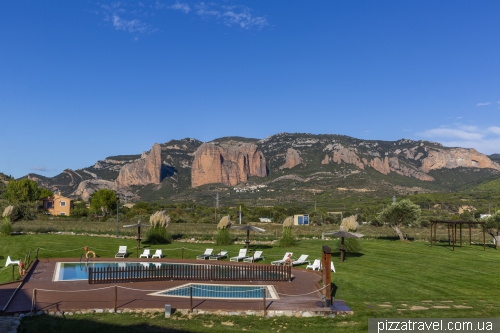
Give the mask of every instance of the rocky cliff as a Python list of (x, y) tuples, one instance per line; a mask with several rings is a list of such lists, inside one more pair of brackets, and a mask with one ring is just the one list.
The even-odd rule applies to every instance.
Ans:
[(288, 148), (285, 157), (285, 163), (279, 168), (282, 169), (290, 169), (302, 163), (302, 159), (299, 154), (298, 151), (292, 148)]
[(256, 144), (252, 143), (228, 141), (220, 144), (212, 143), (204, 143), (196, 150), (191, 170), (191, 186), (194, 188), (205, 184), (216, 183), (221, 183), (229, 186), (233, 186), (246, 181), (252, 176), (263, 177), (267, 176), (266, 159)]
[(140, 159), (124, 166), (120, 169), (119, 174), (115, 182), (116, 187), (119, 188), (128, 187), (133, 185), (140, 186), (151, 184), (160, 184), (162, 179), (161, 178), (162, 163), (161, 154), (161, 146), (156, 142), (148, 153), (143, 153)]

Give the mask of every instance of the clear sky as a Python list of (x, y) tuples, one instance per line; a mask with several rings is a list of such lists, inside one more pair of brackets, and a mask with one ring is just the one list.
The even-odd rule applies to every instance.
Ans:
[(0, 171), (18, 178), (32, 172), (52, 177), (66, 168), (79, 169), (112, 155), (136, 154), (150, 149), (153, 144), (189, 137), (206, 141), (225, 136), (263, 138), (281, 132), (302, 132), (320, 134), (341, 134), (364, 139), (391, 140), (406, 138), (437, 141), (449, 146), (472, 147), (486, 154), (500, 153), (500, 1), (421, 0), (389, 1), (286, 1), (272, 0), (232, 1), (227, 0), (201, 1), (47, 1), (5, 0), (0, 2), (0, 107), (2, 126), (0, 132)]

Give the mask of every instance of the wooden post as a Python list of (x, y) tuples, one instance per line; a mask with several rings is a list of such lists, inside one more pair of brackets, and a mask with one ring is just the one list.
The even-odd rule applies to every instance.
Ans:
[(326, 288), (325, 289), (325, 296), (326, 302), (325, 306), (330, 307), (331, 305), (331, 266), (330, 268), (331, 262), (331, 248), (325, 245), (323, 245), (322, 250), (322, 260), (323, 274), (322, 272), (323, 278), (323, 283)]
[(432, 248), (433, 245), (432, 236), (433, 224), (434, 224), (431, 220), (430, 225), (430, 244)]
[(460, 247), (462, 247), (462, 223), (460, 223)]
[(452, 242), (453, 246), (453, 250), (451, 251), (454, 251), (456, 239), (456, 224), (454, 225), (452, 225), (452, 236), (453, 238)]
[(115, 289), (114, 287), (115, 291), (114, 306), (114, 311), (116, 314), (117, 310), (117, 287), (115, 284)]
[(468, 227), (469, 225), (469, 245), (473, 244), (471, 242), (471, 224), (469, 223)]
[(33, 312), (36, 313), (36, 297), (37, 291), (36, 287), (33, 291), (34, 295), (33, 300)]
[(38, 260), (39, 247), (38, 249), (37, 247), (36, 252), (36, 260)]
[(14, 281), (14, 265), (12, 265), (12, 280), (10, 281)]
[(486, 229), (484, 224), (482, 224), (483, 232), (483, 251), (485, 251), (485, 229)]
[(193, 311), (193, 305), (192, 290), (192, 285), (190, 285), (190, 313), (194, 312)]
[(450, 223), (447, 223), (448, 229), (448, 240), (449, 244), (447, 245), (451, 245), (451, 241), (450, 228)]
[(182, 259), (184, 259), (184, 249), (182, 246)]
[(265, 316), (267, 315), (266, 302), (266, 291), (264, 286), (263, 289), (263, 315)]

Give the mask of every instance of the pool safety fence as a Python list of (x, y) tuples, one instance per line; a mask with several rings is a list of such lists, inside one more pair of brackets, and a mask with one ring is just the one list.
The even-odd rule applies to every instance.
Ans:
[(176, 280), (189, 281), (260, 281), (283, 282), (290, 282), (292, 277), (290, 266), (254, 265), (208, 265), (186, 264), (171, 264), (151, 267), (140, 266), (120, 267), (89, 267), (88, 284), (95, 284), (117, 283), (136, 282), (147, 282)]

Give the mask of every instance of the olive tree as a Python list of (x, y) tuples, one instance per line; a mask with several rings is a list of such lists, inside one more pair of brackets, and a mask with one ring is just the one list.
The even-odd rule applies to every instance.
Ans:
[(488, 234), (493, 237), (496, 247), (496, 248), (500, 248), (500, 210), (499, 210), (486, 219), (486, 224), (485, 226)]
[(391, 228), (395, 230), (401, 240), (404, 240), (404, 237), (400, 227), (406, 226), (412, 223), (416, 223), (420, 219), (421, 210), (419, 206), (412, 203), (409, 199), (404, 199), (387, 207), (379, 214), (377, 218), (380, 222), (388, 224)]

